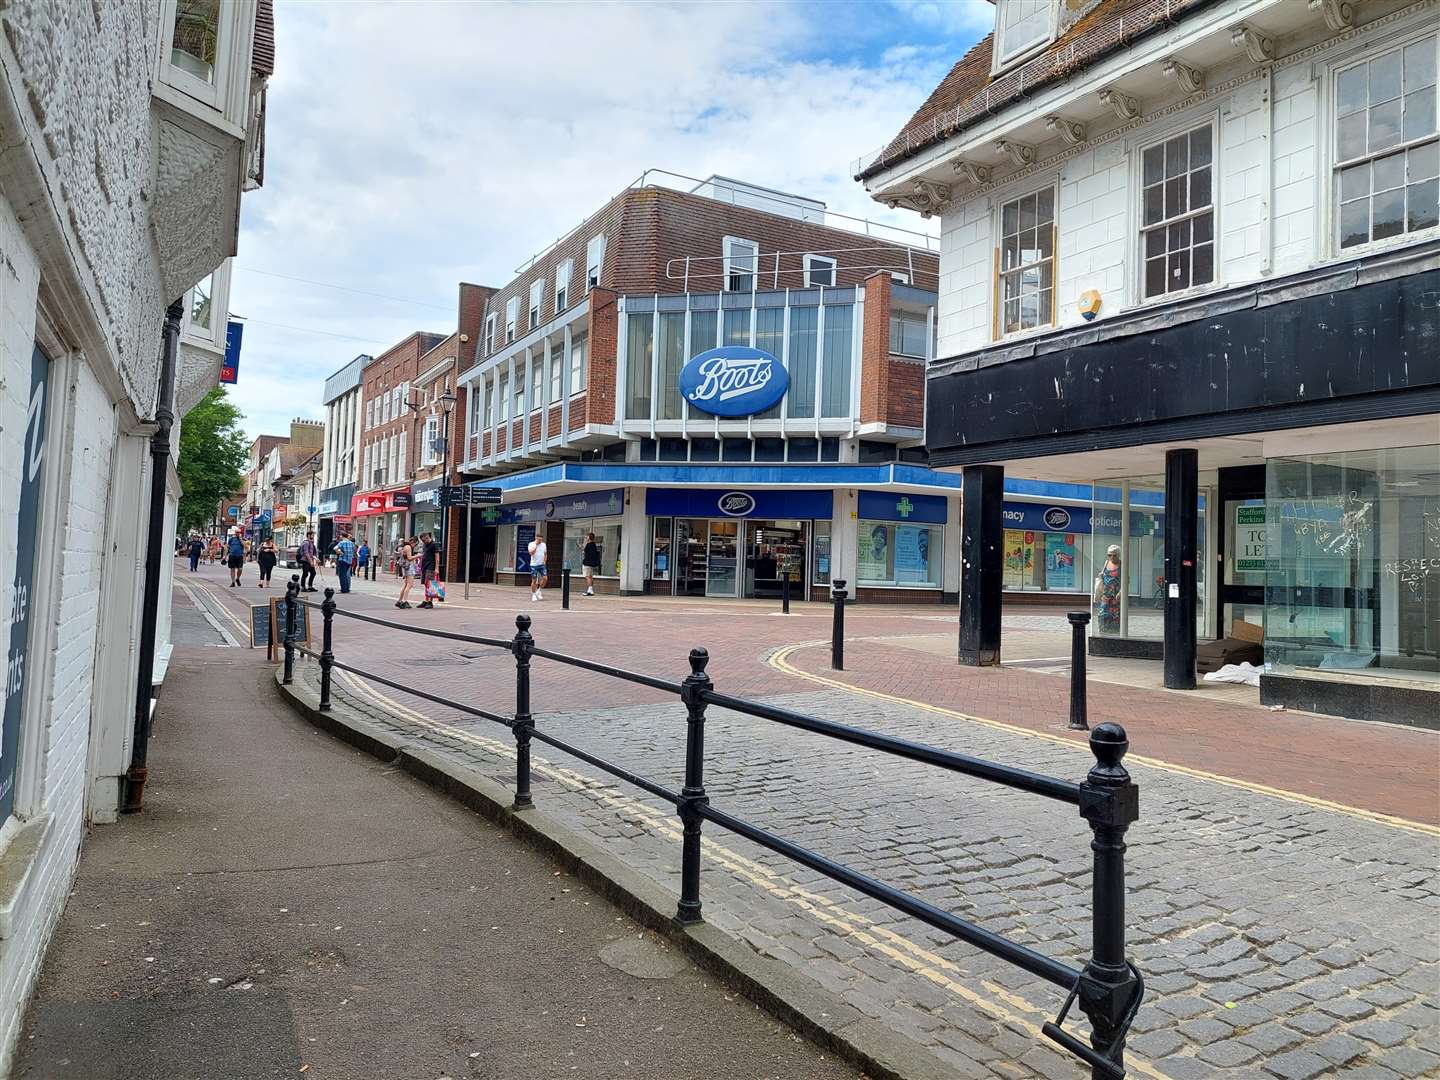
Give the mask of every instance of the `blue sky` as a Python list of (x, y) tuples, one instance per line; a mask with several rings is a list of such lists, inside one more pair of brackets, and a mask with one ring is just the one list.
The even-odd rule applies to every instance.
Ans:
[(836, 210), (922, 229), (918, 217), (879, 208), (850, 178), (850, 162), (888, 140), (994, 18), (988, 0), (936, 2), (608, 3), (330, 3), (278, 0), (277, 71), (268, 96), (266, 187), (245, 197), (230, 310), (247, 318), (240, 382), (232, 391), (250, 433), (283, 432), (291, 416), (320, 417), (322, 380), (361, 351), (376, 354), (414, 329), (454, 330), (457, 281), (504, 285), (519, 266), (650, 167), (703, 177), (716, 172), (823, 199)]

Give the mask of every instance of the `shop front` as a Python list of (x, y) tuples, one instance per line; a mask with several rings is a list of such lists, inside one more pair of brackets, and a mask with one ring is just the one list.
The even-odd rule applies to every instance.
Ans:
[(408, 535), (406, 529), (411, 503), (411, 493), (409, 487), (353, 495), (351, 502), (351, 514), (354, 520), (354, 534), (357, 542), (368, 544), (374, 558), (384, 565), (397, 546), (402, 536)]
[(417, 483), (412, 486), (411, 493), (412, 509), (410, 519), (410, 534), (418, 537), (428, 532), (440, 539), (443, 527), (443, 512), (440, 501), (440, 493), (444, 483), (443, 477)]
[(546, 565), (553, 578), (552, 585), (558, 588), (560, 572), (569, 567), (577, 581), (582, 573), (582, 558), (587, 536), (594, 533), (600, 553), (600, 568), (595, 577), (596, 592), (618, 593), (622, 559), (622, 512), (625, 504), (624, 489), (613, 489), (569, 494), (488, 508), (495, 523), (496, 583), (518, 586), (529, 585), (531, 566), (529, 547), (531, 541), (543, 538), (548, 550)]
[(317, 502), (318, 528), (317, 542), (321, 551), (326, 552), (353, 527), (353, 518), (350, 511), (355, 491), (354, 483), (323, 489), (320, 493)]
[(856, 539), (856, 583), (860, 599), (913, 600), (926, 591), (941, 599), (945, 550), (945, 529), (949, 516), (949, 503), (945, 497), (884, 491), (862, 490), (858, 493), (858, 517)]

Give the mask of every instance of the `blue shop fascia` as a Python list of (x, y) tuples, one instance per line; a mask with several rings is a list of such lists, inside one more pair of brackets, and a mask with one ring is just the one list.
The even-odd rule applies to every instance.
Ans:
[[(779, 598), (787, 577), (793, 599), (822, 599), (837, 579), (861, 600), (933, 603), (955, 600), (959, 582), (960, 476), (906, 463), (733, 464), (565, 462), (477, 482), (502, 489), (503, 505), (456, 511), (455, 536), (470, 536), (471, 579), (519, 585), (529, 581), (529, 541), (544, 537), (552, 574), (568, 566), (578, 581), (585, 542), (592, 533), (602, 556), (594, 587), (600, 592), (703, 598)], [(1015, 547), (1015, 573), (1006, 572), (1006, 588), (1018, 593), (1088, 593), (1090, 488), (1017, 479), (1007, 483), (1007, 549)]]

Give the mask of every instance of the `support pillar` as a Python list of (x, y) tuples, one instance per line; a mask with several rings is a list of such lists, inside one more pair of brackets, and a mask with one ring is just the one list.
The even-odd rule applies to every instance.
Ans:
[(1169, 689), (1195, 689), (1196, 647), (1198, 488), (1198, 451), (1190, 448), (1166, 450), (1165, 515), (1164, 686)]
[(963, 468), (962, 490), (959, 641), (958, 662), (967, 666), (994, 666), (1001, 662), (1001, 614), (1003, 571), (1003, 466), (980, 465)]

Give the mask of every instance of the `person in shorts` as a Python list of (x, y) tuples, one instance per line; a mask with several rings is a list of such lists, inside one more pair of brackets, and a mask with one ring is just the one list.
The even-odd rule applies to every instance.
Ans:
[(399, 596), (395, 604), (396, 608), (411, 608), (408, 596), (414, 584), (417, 568), (414, 538), (400, 540), (395, 551), (395, 567), (397, 576), (402, 582)]
[(227, 542), (227, 563), (231, 576), (231, 587), (239, 587), (241, 583), (240, 579), (244, 564), (246, 551), (244, 542), (238, 534), (231, 533)]
[(530, 557), (531, 577), (531, 602), (543, 601), (543, 589), (548, 580), (546, 565), (546, 559), (548, 555), (548, 548), (543, 538), (538, 536), (529, 543), (527, 548)]

